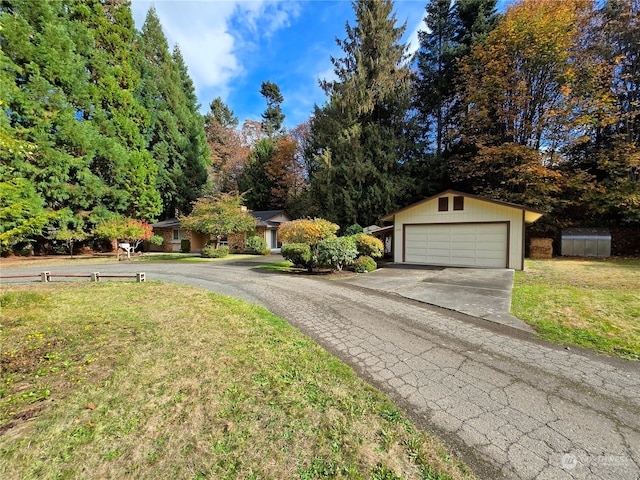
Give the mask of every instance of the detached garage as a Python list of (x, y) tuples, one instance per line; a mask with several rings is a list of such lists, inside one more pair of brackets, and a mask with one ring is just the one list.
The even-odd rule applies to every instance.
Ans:
[(520, 205), (480, 197), (452, 190), (448, 190), (384, 217), (383, 221), (392, 221), (394, 225), (394, 262), (399, 263), (467, 267), (494, 268), (512, 268), (521, 271), (524, 267), (524, 252), (525, 224), (534, 222), (544, 214)]

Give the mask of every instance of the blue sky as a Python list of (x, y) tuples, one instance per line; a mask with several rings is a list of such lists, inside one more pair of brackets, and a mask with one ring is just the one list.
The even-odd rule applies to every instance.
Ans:
[[(178, 42), (186, 62), (204, 113), (208, 110), (209, 102), (219, 96), (235, 112), (241, 123), (246, 119), (259, 120), (267, 105), (259, 93), (261, 81), (269, 80), (278, 84), (284, 97), (282, 107), (287, 128), (293, 128), (312, 114), (314, 104), (322, 104), (326, 98), (318, 83), (319, 78), (331, 78), (333, 70), (329, 57), (342, 55), (334, 40), (346, 38), (345, 23), (354, 24), (354, 15), (350, 0), (315, 0), (293, 1), (255, 0), (132, 0), (132, 9), (137, 28), (141, 28), (148, 9), (154, 5), (171, 47)], [(423, 28), (422, 20), (426, 0), (395, 0), (395, 12), (399, 23), (406, 22), (407, 28), (403, 39), (417, 49), (417, 30)], [(499, 8), (514, 0), (499, 0)]]

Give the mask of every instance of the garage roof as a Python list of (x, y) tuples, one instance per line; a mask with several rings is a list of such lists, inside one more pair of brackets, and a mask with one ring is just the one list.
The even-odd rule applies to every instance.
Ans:
[(399, 210), (393, 213), (383, 216), (381, 220), (390, 222), (394, 221), (396, 215), (401, 212), (408, 210), (437, 198), (447, 195), (461, 196), (485, 202), (492, 203), (512, 208), (523, 211), (525, 215), (525, 223), (533, 223), (546, 213), (522, 205), (498, 200), (491, 199), (449, 189), (438, 194), (427, 198)]

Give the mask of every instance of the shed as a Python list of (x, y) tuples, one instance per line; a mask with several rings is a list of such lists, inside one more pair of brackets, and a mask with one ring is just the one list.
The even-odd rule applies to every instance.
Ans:
[(607, 257), (611, 255), (611, 235), (608, 229), (604, 228), (568, 228), (561, 231), (561, 255), (566, 256), (590, 256)]
[(452, 190), (448, 190), (387, 215), (381, 220), (394, 222), (394, 263), (491, 268), (512, 268), (520, 271), (524, 268), (525, 236), (525, 225), (536, 221), (542, 216), (542, 212), (520, 205), (482, 197)]

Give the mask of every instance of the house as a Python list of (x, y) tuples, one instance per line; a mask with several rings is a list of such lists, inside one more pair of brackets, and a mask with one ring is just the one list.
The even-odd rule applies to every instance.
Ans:
[[(162, 245), (154, 249), (153, 245), (148, 246), (152, 251), (181, 252), (181, 241), (185, 239), (190, 240), (190, 252), (198, 252), (213, 238), (209, 235), (184, 229), (176, 217), (158, 222), (152, 225), (155, 234), (163, 237), (164, 241)], [(257, 211), (251, 212), (256, 219), (256, 235), (264, 238), (268, 248), (272, 250), (280, 247), (277, 235), (277, 230), (280, 224), (291, 220), (290, 216), (283, 210), (272, 210), (270, 211)], [(223, 239), (222, 243), (229, 246), (231, 251), (244, 251), (246, 238), (246, 233), (238, 233)]]
[(172, 218), (152, 224), (155, 234), (163, 237), (164, 240), (161, 246), (148, 245), (151, 251), (175, 252), (181, 252), (181, 242), (184, 238), (190, 241), (190, 250), (193, 252), (199, 252), (205, 246), (207, 241), (210, 239), (210, 235), (183, 229), (178, 218)]
[(260, 236), (265, 239), (268, 248), (271, 250), (277, 249), (281, 247), (281, 243), (279, 242), (277, 230), (281, 223), (283, 223), (293, 220), (284, 210), (271, 210), (269, 211), (253, 211), (252, 214), (258, 221), (256, 228), (256, 235)]
[(383, 217), (382, 221), (393, 222), (393, 257), (395, 263), (492, 268), (509, 268), (520, 270), (524, 269), (525, 235), (525, 224), (536, 222), (544, 213), (520, 205), (481, 197), (452, 190), (448, 190)]

